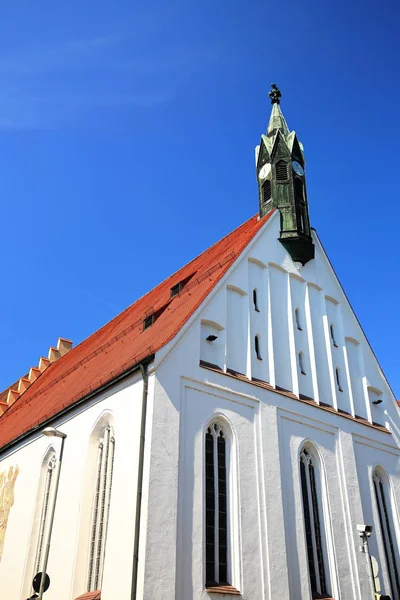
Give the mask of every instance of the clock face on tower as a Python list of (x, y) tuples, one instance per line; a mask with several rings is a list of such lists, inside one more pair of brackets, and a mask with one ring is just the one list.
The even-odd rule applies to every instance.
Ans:
[(268, 163), (267, 163), (260, 169), (259, 174), (259, 179), (265, 179), (269, 174), (271, 170), (271, 165)]
[(304, 170), (302, 166), (296, 161), (293, 161), (292, 164), (293, 169), (298, 175), (303, 176), (304, 176)]

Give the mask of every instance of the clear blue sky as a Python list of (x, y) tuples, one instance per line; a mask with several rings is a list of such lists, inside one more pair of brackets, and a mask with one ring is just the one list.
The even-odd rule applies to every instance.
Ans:
[(400, 4), (396, 1), (314, 1), (208, 0), (106, 1), (70, 0), (63, 2), (17, 0), (3, 3), (0, 25), (0, 155), (2, 223), (1, 247), (0, 342), (0, 389), (27, 372), (61, 335), (78, 343), (149, 289), (257, 211), (254, 148), (267, 125), (270, 109), (267, 89), (274, 80), (283, 91), (282, 107), (290, 128), (295, 129), (305, 146), (311, 218), (396, 395), (400, 396), (398, 340), (400, 336), (398, 244), (400, 215), (399, 172), (400, 97), (399, 60)]

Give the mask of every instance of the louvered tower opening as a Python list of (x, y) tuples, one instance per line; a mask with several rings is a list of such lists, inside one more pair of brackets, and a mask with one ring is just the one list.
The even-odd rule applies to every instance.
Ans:
[(288, 180), (288, 165), (285, 161), (281, 160), (282, 161), (278, 161), (275, 168), (276, 172), (276, 180), (279, 181), (284, 181)]

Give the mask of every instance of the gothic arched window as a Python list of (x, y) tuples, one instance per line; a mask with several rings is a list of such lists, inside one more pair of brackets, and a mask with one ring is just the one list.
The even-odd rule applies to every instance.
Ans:
[(206, 587), (228, 584), (228, 521), (227, 488), (228, 484), (227, 477), (227, 442), (223, 426), (218, 422), (213, 422), (208, 427), (205, 436), (205, 509), (206, 531)]
[(35, 513), (25, 574), (23, 592), (24, 596), (32, 593), (32, 580), (35, 575), (43, 570), (43, 566), (44, 554), (49, 532), (49, 521), (53, 499), (55, 477), (57, 464), (55, 450), (51, 447), (47, 452), (42, 462), (37, 495)]
[(315, 459), (308, 448), (303, 448), (300, 457), (300, 470), (304, 520), (306, 539), (308, 563), (310, 581), (313, 594), (327, 594), (327, 587), (324, 562), (324, 551), (322, 541), (322, 529), (323, 525), (320, 514), (320, 498), (318, 498), (318, 491)]
[(101, 589), (108, 523), (114, 462), (115, 440), (111, 426), (107, 425), (103, 430), (98, 442), (96, 474), (90, 534), (88, 575), (87, 592)]
[(288, 178), (288, 165), (285, 161), (281, 160), (276, 163), (275, 169), (276, 171), (276, 177), (277, 181), (286, 181)]
[(47, 535), (49, 514), (50, 514), (50, 504), (53, 488), (54, 475), (56, 464), (55, 452), (52, 452), (43, 467), (44, 483), (43, 489), (41, 492), (41, 513), (39, 525), (37, 548), (36, 553), (34, 569), (34, 575), (42, 570), (43, 554)]
[(396, 540), (392, 519), (390, 499), (390, 490), (386, 479), (380, 469), (376, 469), (373, 475), (373, 481), (378, 512), (382, 539), (385, 554), (386, 564), (389, 576), (390, 583), (392, 590), (392, 596), (393, 600), (399, 600), (400, 588), (400, 582), (397, 564), (397, 559), (395, 550)]

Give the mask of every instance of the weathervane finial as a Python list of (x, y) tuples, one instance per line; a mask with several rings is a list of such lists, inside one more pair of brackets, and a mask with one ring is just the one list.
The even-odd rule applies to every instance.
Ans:
[(269, 92), (269, 96), (271, 100), (271, 104), (280, 104), (280, 99), (282, 95), (281, 91), (280, 91), (275, 83), (271, 83), (271, 91)]

